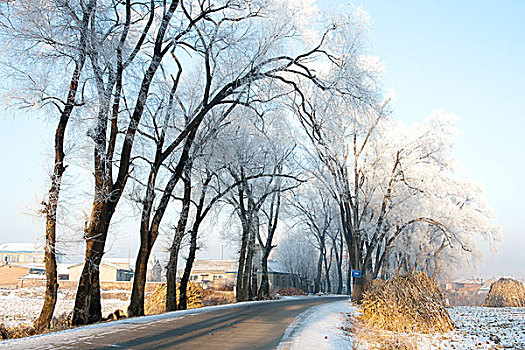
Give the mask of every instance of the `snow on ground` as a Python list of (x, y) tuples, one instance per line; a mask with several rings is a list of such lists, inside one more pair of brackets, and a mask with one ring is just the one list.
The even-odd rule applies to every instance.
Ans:
[(455, 349), (459, 350), (482, 349), (496, 349), (500, 348), (517, 349), (525, 349), (525, 308), (512, 308), (514, 307), (500, 308), (474, 307), (463, 306), (451, 308), (449, 310), (450, 315), (456, 326), (456, 330), (441, 336), (437, 335), (422, 337), (418, 342), (420, 348), (437, 349)]
[(288, 327), (278, 349), (296, 349), (300, 350), (313, 349), (319, 350), (324, 349), (347, 349), (351, 348), (351, 338), (342, 330), (346, 320), (346, 314), (355, 312), (356, 308), (352, 306), (348, 299), (320, 305), (311, 308), (299, 315), (293, 323)]
[[(6, 327), (12, 327), (22, 325), (32, 325), (33, 321), (40, 313), (44, 300), (45, 287), (38, 287), (36, 288), (8, 289), (0, 289), (0, 324), (4, 323)], [(58, 316), (64, 313), (68, 313), (72, 311), (74, 305), (75, 291), (59, 289), (54, 315)], [(106, 293), (110, 298), (116, 295), (115, 291), (109, 291), (107, 292), (101, 291), (102, 301), (102, 312), (104, 316), (115, 311), (117, 309), (126, 309), (128, 305), (127, 297), (122, 300), (114, 298), (109, 299), (104, 297)], [(129, 295), (130, 291), (117, 291), (121, 294), (126, 293)]]
[[(380, 331), (373, 331), (361, 330), (362, 336), (353, 340), (356, 348), (361, 350), (376, 348), (380, 343), (401, 343), (417, 345), (417, 349), (440, 350), (450, 349), (459, 350), (488, 349), (525, 349), (525, 308), (494, 308), (462, 306), (449, 308), (449, 313), (456, 326), (455, 330), (442, 334), (405, 334)], [(385, 338), (390, 341), (385, 342)], [(379, 340), (379, 343), (373, 344)], [(354, 317), (358, 314), (354, 313)]]

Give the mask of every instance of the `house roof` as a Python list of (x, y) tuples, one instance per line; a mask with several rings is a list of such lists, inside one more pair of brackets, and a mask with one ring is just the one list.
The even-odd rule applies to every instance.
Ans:
[(287, 274), (291, 273), (288, 269), (277, 261), (273, 260), (268, 260), (268, 272), (271, 273), (282, 273)]
[(460, 279), (452, 281), (452, 283), (461, 284), (476, 284), (481, 285), (484, 283), (480, 280), (470, 279)]
[(28, 274), (18, 278), (20, 281), (20, 279), (24, 280), (28, 279), (35, 280), (35, 279), (40, 280), (46, 279), (46, 275), (42, 274)]
[(69, 274), (69, 267), (73, 265), (74, 264), (68, 264), (58, 263), (57, 266), (57, 274), (60, 275), (65, 275)]
[[(0, 246), (0, 252), (5, 253), (45, 253), (44, 245), (40, 243), (2, 243)], [(64, 255), (66, 254), (56, 251), (56, 255)]]
[[(192, 268), (192, 272), (195, 273), (203, 272), (208, 273), (212, 273), (227, 272), (236, 273), (238, 269), (238, 260), (196, 260)], [(280, 273), (287, 274), (291, 273), (289, 270), (277, 261), (273, 260), (268, 260), (268, 273)]]
[(196, 260), (192, 267), (192, 272), (204, 271), (213, 273), (214, 272), (237, 272), (238, 260)]
[(2, 243), (4, 244), (0, 244), (0, 252), (28, 252), (26, 253), (33, 252), (44, 252), (44, 248), (42, 244), (32, 243)]

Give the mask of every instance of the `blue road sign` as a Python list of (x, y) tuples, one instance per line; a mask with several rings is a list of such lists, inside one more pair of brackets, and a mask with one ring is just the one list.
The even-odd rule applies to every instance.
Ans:
[(361, 278), (362, 274), (361, 270), (352, 270), (352, 277), (357, 278)]

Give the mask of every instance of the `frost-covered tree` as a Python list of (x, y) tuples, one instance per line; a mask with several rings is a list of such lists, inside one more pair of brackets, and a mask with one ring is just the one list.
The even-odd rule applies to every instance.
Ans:
[[(295, 146), (292, 140), (288, 135), (285, 121), (279, 113), (273, 116), (265, 116), (264, 121), (258, 118), (250, 120), (245, 118), (242, 122), (230, 125), (228, 137), (223, 139), (220, 145), (220, 157), (226, 166), (227, 171), (222, 178), (223, 183), (235, 183), (239, 185), (224, 199), (233, 209), (241, 224), (241, 233), (239, 239), (239, 263), (237, 277), (237, 297), (239, 301), (252, 299), (259, 292), (254, 284), (256, 274), (254, 269), (260, 264), (254, 261), (257, 243), (261, 252), (262, 284), (259, 295), (266, 298), (270, 292), (267, 288), (267, 261), (273, 246), (273, 238), (278, 224), (282, 193), (298, 186), (301, 182), (290, 165)], [(265, 228), (266, 234), (261, 233), (261, 227)], [(268, 119), (273, 122), (267, 124)]]
[(88, 52), (89, 27), (95, 6), (95, 1), (42, 1), (24, 0), (11, 3), (0, 4), (0, 36), (8, 53), (4, 51), (1, 63), (8, 81), (7, 88), (8, 104), (16, 107), (36, 110), (43, 108), (54, 118), (58, 119), (54, 142), (54, 163), (47, 201), (43, 201), (42, 213), (46, 215), (45, 236), (46, 291), (42, 311), (34, 325), (37, 332), (48, 328), (53, 315), (58, 290), (56, 256), (57, 214), (63, 175), (66, 169), (66, 131), (73, 112), (84, 104), (86, 95), (84, 89), (86, 82), (85, 69)]

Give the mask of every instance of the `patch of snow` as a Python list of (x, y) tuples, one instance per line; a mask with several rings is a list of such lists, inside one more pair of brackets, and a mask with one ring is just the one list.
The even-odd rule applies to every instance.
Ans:
[(418, 340), (418, 344), (420, 348), (431, 349), (455, 349), (460, 350), (505, 348), (514, 349), (525, 349), (525, 308), (506, 307), (502, 308), (474, 307), (463, 306), (450, 308), (449, 313), (456, 326), (456, 330), (440, 335), (421, 336)]
[(347, 335), (343, 329), (346, 319), (346, 314), (355, 312), (356, 307), (352, 306), (348, 298), (347, 299), (316, 306), (311, 308), (299, 315), (293, 323), (288, 327), (282, 340), (279, 345), (279, 349), (296, 349), (300, 350), (307, 349), (314, 349), (318, 350), (325, 349), (347, 349), (351, 348), (351, 338)]
[[(38, 287), (34, 288), (10, 289), (0, 289), (0, 323), (4, 323), (7, 328), (23, 325), (31, 325), (40, 313), (44, 302), (45, 287)], [(54, 315), (58, 316), (62, 314), (72, 312), (75, 299), (75, 291), (64, 289), (59, 289)], [(101, 299), (103, 317), (113, 312), (117, 309), (125, 310), (130, 302), (126, 300), (112, 299), (104, 298), (104, 292)]]

